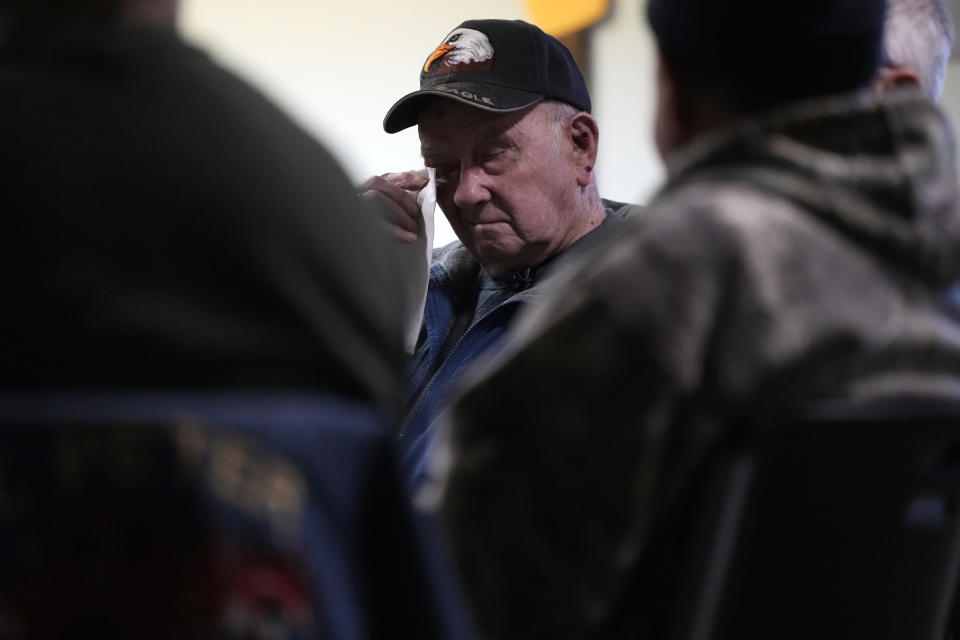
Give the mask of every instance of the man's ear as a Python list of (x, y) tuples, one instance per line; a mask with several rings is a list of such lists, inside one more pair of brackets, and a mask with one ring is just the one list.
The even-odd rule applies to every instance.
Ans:
[(880, 96), (894, 89), (902, 89), (921, 88), (922, 86), (919, 76), (911, 67), (899, 66), (882, 67), (875, 75), (871, 84), (871, 88), (875, 96)]
[(578, 186), (585, 187), (590, 184), (593, 170), (596, 164), (598, 150), (599, 130), (596, 120), (589, 114), (581, 111), (571, 118), (568, 130), (572, 140), (573, 155), (576, 165), (576, 171)]

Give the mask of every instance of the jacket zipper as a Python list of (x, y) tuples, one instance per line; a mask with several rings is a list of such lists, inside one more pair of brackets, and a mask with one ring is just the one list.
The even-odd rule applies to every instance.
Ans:
[(398, 437), (402, 439), (406, 434), (406, 430), (417, 415), (437, 382), (449, 362), (470, 333), (478, 326), (495, 313), (509, 305), (520, 304), (520, 300), (508, 299), (487, 312), (468, 327), (454, 344), (440, 364), (413, 406), (401, 426)]

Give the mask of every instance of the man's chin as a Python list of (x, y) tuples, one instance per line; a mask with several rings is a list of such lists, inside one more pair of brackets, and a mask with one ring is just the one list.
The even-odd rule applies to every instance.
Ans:
[(485, 254), (475, 254), (474, 256), (486, 272), (492, 276), (497, 277), (501, 276), (517, 267), (517, 257), (509, 255), (484, 253)]
[(470, 238), (473, 242), (469, 244), (465, 243), (470, 252), (489, 274), (494, 276), (501, 275), (519, 266), (521, 259), (523, 248), (498, 243), (488, 236), (475, 235)]
[(539, 245), (517, 244), (498, 245), (489, 242), (481, 244), (479, 243), (467, 248), (488, 274), (495, 277), (503, 276), (509, 272), (535, 266), (543, 260), (542, 254), (543, 250)]
[(524, 267), (522, 256), (518, 253), (506, 254), (501, 253), (495, 254), (486, 253), (486, 254), (474, 256), (488, 274), (494, 277), (499, 277), (504, 275), (513, 270), (520, 269)]

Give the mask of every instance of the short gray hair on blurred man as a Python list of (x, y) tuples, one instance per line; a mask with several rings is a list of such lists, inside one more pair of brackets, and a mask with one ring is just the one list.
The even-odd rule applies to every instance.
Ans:
[(943, 0), (888, 0), (884, 42), (887, 66), (912, 71), (921, 88), (933, 101), (940, 96), (953, 42), (954, 29), (952, 20)]

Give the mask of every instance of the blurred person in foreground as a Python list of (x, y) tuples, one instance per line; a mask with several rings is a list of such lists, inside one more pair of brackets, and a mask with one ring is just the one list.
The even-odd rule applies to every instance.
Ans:
[(960, 394), (960, 318), (944, 301), (946, 286), (960, 277), (960, 213), (952, 132), (944, 115), (920, 92), (892, 92), (877, 100), (869, 89), (880, 64), (885, 0), (820, 0), (780, 3), (651, 0), (647, 13), (659, 46), (657, 140), (669, 177), (642, 217), (626, 225), (587, 260), (566, 271), (554, 292), (515, 325), (516, 333), (500, 355), (466, 375), (467, 388), (449, 413), (449, 429), (442, 429), (424, 501), (439, 506), (481, 625), (490, 637), (588, 637), (605, 628), (612, 637), (645, 627), (644, 601), (618, 603), (641, 561), (654, 522), (674, 505), (713, 446), (733, 427), (759, 412), (833, 399), (915, 396), (952, 398)]
[[(401, 98), (386, 115), (383, 129), (392, 134), (417, 124), (425, 166), (436, 171), (436, 200), (460, 240), (433, 251), (421, 324), (416, 322), (407, 392), (407, 412), (398, 436), (409, 484), (419, 486), (424, 474), (426, 456), (434, 437), (433, 419), (446, 404), (460, 375), (475, 358), (495, 348), (520, 308), (535, 305), (549, 286), (559, 258), (583, 254), (637, 207), (600, 199), (595, 172), (599, 133), (586, 84), (570, 52), (564, 45), (535, 26), (519, 20), (468, 20), (451, 31), (427, 58), (420, 74), (420, 90)], [(359, 188), (364, 196), (379, 203), (400, 242), (422, 241), (423, 224), (415, 194), (428, 183), (421, 173), (409, 172), (372, 177)]]
[(346, 176), (327, 151), (256, 90), (180, 39), (173, 27), (178, 3), (172, 0), (0, 0), (0, 198), (5, 225), (2, 237), (2, 312), (0, 523), (5, 551), (0, 559), (0, 637), (383, 637), (387, 632), (412, 637), (452, 637), (439, 627), (424, 577), (429, 548), (418, 548), (406, 498), (392, 464), (392, 431), (383, 423), (399, 414), (403, 363), (400, 311), (404, 306), (391, 239), (371, 226)]
[(362, 223), (352, 186), (332, 156), (260, 93), (181, 39), (175, 31), (177, 0), (0, 0), (0, 169), (5, 226), (2, 245), (4, 311), (0, 326), (4, 356), (0, 384), (8, 389), (102, 388), (170, 388), (298, 389), (320, 391), (375, 404), (394, 415), (398, 410), (402, 369), (401, 329), (395, 310), (403, 304), (393, 279), (392, 244)]

